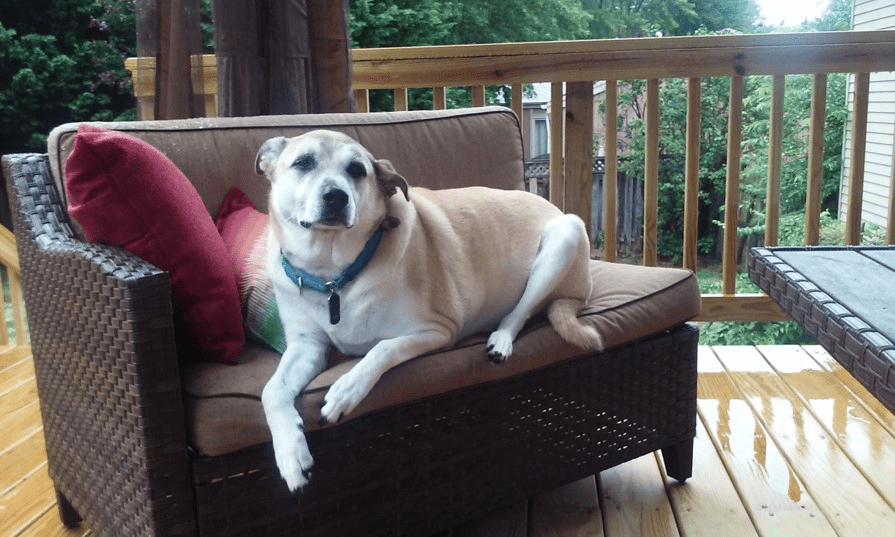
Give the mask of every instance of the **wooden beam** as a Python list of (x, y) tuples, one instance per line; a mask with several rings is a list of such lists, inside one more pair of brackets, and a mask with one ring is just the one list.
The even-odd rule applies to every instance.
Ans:
[(815, 245), (819, 244), (821, 203), (823, 174), (825, 113), (827, 86), (827, 74), (817, 74), (813, 76), (810, 125), (806, 202), (805, 215), (805, 245)]
[(722, 287), (724, 295), (733, 295), (736, 291), (735, 286), (737, 267), (739, 204), (742, 126), (744, 81), (742, 76), (733, 76), (730, 81), (727, 156), (726, 186), (724, 220), (725, 224), (722, 258)]
[(895, 30), (871, 31), (681, 37), (664, 37), (660, 39), (628, 39), (424, 47), (399, 47), (383, 49), (352, 49), (354, 88), (429, 87), (444, 85), (490, 85), (524, 83), (536, 80), (544, 82), (680, 78), (763, 74), (820, 73), (866, 71), (895, 71)]
[(407, 88), (393, 88), (394, 102), (394, 111), (404, 111), (408, 110), (408, 92)]
[(472, 85), (472, 107), (485, 107), (485, 86), (481, 85)]
[(644, 204), (643, 239), (643, 266), (657, 266), (657, 229), (658, 207), (658, 167), (659, 149), (658, 145), (659, 135), (659, 79), (649, 79), (647, 83), (647, 96), (645, 116), (646, 127), (645, 138)]
[(369, 90), (363, 90), (359, 89), (354, 91), (356, 107), (358, 112), (363, 113), (369, 112)]
[(861, 227), (865, 162), (867, 134), (867, 121), (869, 101), (869, 73), (855, 73), (855, 93), (851, 134), (849, 183), (848, 188), (848, 200), (846, 220), (846, 231), (845, 244), (850, 245), (859, 245), (861, 240)]
[(591, 216), (593, 177), (593, 82), (577, 82), (568, 84), (566, 101), (565, 186), (565, 212), (578, 215), (584, 222), (589, 236), (591, 236)]
[(769, 139), (768, 172), (766, 202), (765, 245), (774, 246), (778, 244), (779, 240), (780, 199), (782, 166), (783, 128), (784, 100), (785, 96), (785, 75), (775, 75), (772, 79), (772, 88)]
[(701, 78), (689, 78), (688, 84), (687, 120), (686, 133), (685, 182), (684, 233), (683, 256), (683, 267), (696, 271), (698, 266), (698, 210), (701, 122)]
[(702, 295), (701, 311), (693, 320), (697, 322), (760, 321), (758, 322), (785, 321), (793, 319), (783, 310), (768, 296), (764, 294), (743, 294), (735, 296), (715, 295)]
[(604, 210), (603, 214), (604, 238), (603, 261), (614, 262), (617, 258), (617, 224), (618, 220), (617, 199), (618, 195), (617, 190), (617, 158), (618, 146), (617, 137), (618, 105), (617, 98), (618, 82), (614, 80), (606, 80), (605, 103), (606, 111), (605, 118), (604, 181)]
[(433, 110), (443, 110), (447, 108), (446, 97), (446, 88), (442, 86), (433, 88)]
[(565, 181), (564, 158), (565, 117), (564, 102), (564, 85), (561, 81), (551, 84), (550, 122), (550, 133), (551, 137), (550, 146), (550, 166), (549, 189), (549, 200), (562, 211), (565, 206)]

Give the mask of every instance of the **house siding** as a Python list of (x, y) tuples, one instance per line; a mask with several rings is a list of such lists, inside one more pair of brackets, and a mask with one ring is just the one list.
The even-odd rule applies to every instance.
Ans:
[[(895, 142), (895, 73), (891, 72), (871, 73), (868, 118), (867, 144), (866, 148), (862, 221), (885, 226), (887, 219), (893, 163), (893, 146)], [(895, 29), (895, 3), (890, 0), (855, 0), (852, 19), (853, 30), (872, 30)], [(839, 202), (839, 216), (844, 221), (848, 200), (849, 172), (851, 164), (851, 122), (846, 125), (843, 153), (843, 170)], [(849, 114), (853, 110), (854, 96), (854, 76), (849, 74), (848, 101)]]

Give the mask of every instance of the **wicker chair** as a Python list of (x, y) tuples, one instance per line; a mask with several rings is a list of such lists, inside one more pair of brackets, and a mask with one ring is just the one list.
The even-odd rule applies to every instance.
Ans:
[[(360, 409), (341, 423), (307, 431), (315, 463), (311, 484), (298, 495), (290, 494), (278, 474), (260, 406), (260, 387), (275, 367), (277, 354), (248, 343), (242, 365), (190, 364), (175, 343), (169, 275), (121, 248), (85, 242), (69, 216), (61, 177), (77, 126), (65, 125), (52, 132), (48, 155), (12, 155), (3, 157), (21, 263), (51, 478), (56, 486), (62, 520), (70, 526), (83, 519), (98, 535), (426, 535), (661, 448), (668, 474), (683, 482), (691, 473), (696, 401), (696, 329), (685, 323), (699, 311), (699, 290), (690, 272), (593, 262), (596, 295), (582, 317), (602, 331), (608, 350), (586, 354), (565, 344), (543, 319), (532, 320), (520, 336), (512, 359), (503, 367), (486, 363), (483, 338), (472, 338), (453, 348), (408, 362), (384, 376)], [(138, 136), (162, 150), (196, 186), (210, 213), (215, 215), (229, 186), (238, 185), (263, 209), (268, 185), (253, 174), (254, 153), (265, 138), (323, 127), (349, 132), (379, 156), (389, 158), (412, 183), (436, 188), (471, 184), (521, 189), (523, 177), (522, 144), (517, 118), (503, 108), (456, 111), (218, 119), (103, 124)], [(307, 424), (313, 424), (326, 386), (353, 362), (326, 371), (296, 402)]]

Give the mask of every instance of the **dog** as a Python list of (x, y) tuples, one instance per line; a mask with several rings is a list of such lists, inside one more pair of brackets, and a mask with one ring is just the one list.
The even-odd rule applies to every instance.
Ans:
[(268, 255), (267, 264), (288, 346), (262, 393), (262, 404), (271, 433), (277, 466), (291, 492), (307, 484), (313, 462), (294, 401), (308, 383), (325, 369), (327, 352), (331, 345), (347, 355), (364, 357), (332, 385), (323, 400), (321, 423), (335, 422), (352, 411), (386, 371), (414, 357), (452, 345), (468, 335), (488, 331), (487, 358), (498, 364), (510, 358), (514, 340), (528, 318), (545, 309), (552, 325), (565, 340), (582, 348), (602, 350), (602, 338), (594, 328), (583, 325), (576, 317), (591, 294), (590, 247), (583, 221), (574, 215), (565, 215), (544, 199), (530, 193), (475, 187), (434, 191), (409, 185), (387, 160), (377, 159), (351, 137), (331, 131), (314, 131), (294, 138), (276, 137), (265, 142), (256, 156), (256, 172), (270, 180)]

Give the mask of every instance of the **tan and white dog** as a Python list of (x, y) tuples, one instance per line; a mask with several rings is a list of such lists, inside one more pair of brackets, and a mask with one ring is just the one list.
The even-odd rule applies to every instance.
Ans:
[(328, 347), (363, 358), (330, 387), (321, 410), (322, 422), (334, 422), (352, 411), (388, 369), (422, 354), (450, 346), (465, 336), (491, 330), (486, 355), (497, 364), (510, 357), (515, 337), (531, 314), (546, 310), (551, 323), (564, 339), (582, 348), (602, 349), (602, 340), (595, 329), (582, 325), (576, 317), (590, 295), (589, 243), (582, 220), (563, 214), (547, 201), (531, 193), (474, 187), (436, 191), (409, 187), (388, 161), (378, 160), (349, 136), (329, 131), (315, 131), (290, 139), (279, 137), (266, 141), (256, 157), (256, 171), (270, 179), (268, 264), (288, 345), (277, 369), (263, 390), (262, 403), (272, 435), (277, 465), (290, 491), (306, 485), (313, 462), (295, 404), (296, 397), (325, 367)]

